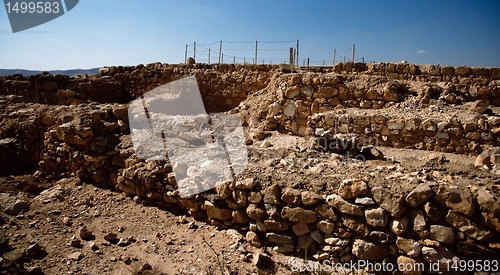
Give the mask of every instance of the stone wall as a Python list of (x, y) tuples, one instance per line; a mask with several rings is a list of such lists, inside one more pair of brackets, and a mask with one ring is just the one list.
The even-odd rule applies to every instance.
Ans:
[(78, 177), (85, 182), (112, 187), (133, 197), (134, 201), (145, 205), (184, 209), (197, 219), (225, 228), (236, 228), (244, 235), (250, 244), (257, 247), (266, 246), (286, 254), (303, 253), (306, 249), (318, 260), (329, 259), (340, 262), (359, 259), (373, 261), (387, 260), (400, 263), (428, 263), (440, 261), (442, 270), (446, 269), (446, 261), (461, 259), (497, 259), (500, 242), (500, 205), (497, 199), (500, 194), (497, 184), (492, 183), (482, 186), (467, 186), (429, 181), (415, 186), (406, 192), (374, 183), (369, 180), (356, 178), (344, 180), (334, 191), (325, 194), (273, 184), (262, 178), (241, 178), (237, 181), (224, 183), (212, 190), (186, 199), (180, 199), (171, 163), (156, 161), (144, 162), (134, 154), (127, 128), (126, 105), (119, 104), (91, 105), (72, 110), (67, 107), (47, 111), (40, 119), (48, 123), (47, 117), (56, 117), (45, 135), (37, 175), (43, 178)]
[[(271, 130), (282, 128), (301, 136), (319, 135), (326, 131), (344, 134), (350, 133), (380, 145), (402, 148), (410, 148), (462, 153), (480, 153), (483, 145), (499, 146), (500, 142), (500, 118), (494, 115), (482, 114), (479, 106), (487, 101), (498, 103), (494, 98), (500, 98), (500, 87), (496, 81), (485, 80), (485, 86), (462, 86), (444, 82), (436, 84), (425, 82), (413, 82), (390, 79), (382, 76), (364, 75), (342, 75), (334, 73), (299, 73), (279, 75), (267, 89), (275, 92), (259, 119), (263, 121), (266, 128)], [(479, 90), (489, 90), (484, 94), (475, 93)], [(430, 103), (437, 105), (432, 108)]]
[(199, 83), (200, 91), (209, 112), (228, 110), (238, 105), (242, 100), (246, 99), (248, 93), (257, 91), (265, 87), (279, 67), (270, 65), (208, 65), (204, 64), (182, 65), (172, 65), (156, 63), (146, 65), (109, 67), (101, 68), (99, 75), (82, 75), (75, 77), (45, 74), (26, 77), (19, 75), (0, 78), (0, 95), (16, 95), (15, 102), (34, 102), (48, 104), (57, 104), (66, 105), (93, 102), (106, 103), (127, 103), (146, 92), (166, 83), (188, 76), (195, 75)]
[[(444, 120), (442, 113), (418, 115), (418, 108), (440, 101), (458, 106), (498, 94), (498, 84), (492, 77), (492, 69), (484, 76), (469, 77), (475, 85), (461, 87), (450, 82), (442, 83), (425, 82), (418, 85), (380, 75), (352, 73), (348, 74), (315, 74), (307, 73), (283, 74), (276, 66), (245, 66), (171, 65), (151, 64), (146, 66), (105, 68), (99, 76), (70, 77), (45, 75), (26, 78), (19, 76), (2, 78), (0, 85), (2, 97), (2, 129), (0, 145), (14, 152), (22, 151), (37, 170), (35, 175), (44, 180), (76, 177), (86, 182), (114, 188), (131, 196), (137, 202), (146, 205), (183, 208), (195, 217), (213, 224), (239, 229), (253, 246), (270, 246), (283, 253), (309, 249), (319, 261), (331, 256), (336, 260), (361, 259), (379, 261), (389, 258), (397, 262), (414, 263), (452, 260), (461, 257), (484, 260), (489, 257), (497, 259), (500, 240), (500, 206), (497, 199), (500, 191), (495, 183), (479, 187), (433, 183), (424, 183), (407, 192), (401, 192), (360, 179), (346, 179), (333, 193), (323, 194), (268, 183), (258, 178), (242, 178), (234, 182), (222, 184), (215, 189), (185, 200), (179, 197), (171, 164), (164, 162), (144, 162), (134, 154), (129, 134), (126, 102), (159, 85), (189, 74), (197, 75), (205, 101), (211, 109), (222, 110), (237, 105), (250, 94), (264, 88), (271, 96), (261, 103), (268, 108), (254, 112), (268, 129), (286, 129), (298, 135), (319, 135), (324, 131), (357, 133), (360, 137), (374, 138), (383, 145), (468, 153), (481, 151), (482, 145), (499, 145), (499, 118), (479, 113), (471, 118), (455, 117), (452, 121)], [(399, 107), (412, 109), (417, 116), (383, 111), (406, 101), (414, 97), (414, 105)], [(358, 107), (351, 111), (344, 107)]]

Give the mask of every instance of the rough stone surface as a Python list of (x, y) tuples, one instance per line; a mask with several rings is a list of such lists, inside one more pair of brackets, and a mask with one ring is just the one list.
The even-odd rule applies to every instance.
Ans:
[(414, 189), (406, 196), (405, 201), (412, 207), (416, 207), (426, 201), (430, 198), (432, 197), (433, 193), (431, 187), (427, 184), (421, 184)]
[(329, 204), (325, 203), (321, 203), (316, 206), (315, 211), (319, 215), (332, 221), (336, 221), (338, 218), (337, 214), (335, 213), (333, 209)]
[(307, 206), (314, 205), (324, 200), (323, 196), (320, 195), (310, 191), (303, 191), (301, 194), (302, 205)]
[(355, 232), (363, 237), (367, 237), (370, 232), (370, 227), (364, 223), (364, 222), (357, 218), (354, 218), (343, 214), (342, 219), (343, 225), (344, 225), (350, 230), (354, 232)]
[(429, 235), (429, 233), (428, 226), (423, 213), (421, 210), (415, 210), (410, 212), (410, 221), (412, 221), (413, 227), (413, 231), (418, 234), (418, 236), (422, 239), (427, 239)]
[(328, 195), (326, 199), (327, 203), (341, 212), (347, 214), (358, 216), (362, 216), (365, 214), (364, 213), (361, 207), (357, 205), (349, 203), (340, 196), (336, 194), (330, 194), (332, 195)]
[(298, 207), (293, 208), (289, 207), (283, 207), (281, 214), (281, 216), (285, 219), (293, 222), (312, 223), (316, 222), (317, 218), (317, 214), (313, 211), (312, 210), (308, 210)]
[(267, 240), (278, 245), (294, 244), (296, 239), (294, 236), (290, 235), (273, 233), (267, 233), (266, 236)]
[(246, 213), (250, 218), (259, 221), (263, 221), (267, 216), (267, 214), (265, 210), (261, 208), (260, 208), (255, 204), (250, 204), (247, 208)]
[(390, 225), (391, 231), (397, 235), (401, 235), (405, 233), (408, 227), (408, 222), (410, 221), (406, 218), (403, 218), (399, 219), (395, 219), (391, 220)]
[(374, 209), (370, 209), (365, 211), (365, 215), (366, 221), (370, 226), (377, 227), (385, 227), (389, 222), (389, 214), (384, 209), (380, 208), (376, 208)]
[(207, 213), (208, 217), (215, 219), (222, 220), (231, 220), (232, 218), (232, 210), (230, 209), (220, 208), (215, 206), (211, 203), (207, 201), (206, 200), (204, 204), (201, 208), (208, 212)]
[(338, 193), (342, 198), (347, 199), (354, 198), (359, 196), (368, 194), (370, 190), (368, 185), (365, 181), (354, 179), (350, 179), (346, 180), (343, 180), (339, 187), (338, 192)]
[(471, 217), (475, 208), (474, 205), (473, 197), (469, 189), (450, 185), (437, 185), (434, 190), (435, 196), (436, 201), (448, 208), (466, 215), (467, 216)]
[(290, 188), (285, 188), (282, 193), (282, 195), (281, 199), (285, 202), (290, 205), (298, 205), (300, 201), (301, 197), (301, 191), (296, 189)]
[(451, 225), (470, 237), (476, 239), (480, 241), (486, 241), (494, 236), (490, 230), (480, 228), (466, 217), (455, 212), (450, 210), (444, 219)]
[(275, 184), (267, 188), (264, 193), (263, 199), (265, 203), (273, 204), (278, 205), (280, 204), (281, 193), (281, 189), (279, 185)]
[(405, 210), (404, 204), (404, 200), (403, 196), (394, 193), (390, 191), (390, 188), (379, 186), (371, 188), (371, 190), (373, 197), (379, 206), (390, 212), (393, 217), (397, 218), (401, 217)]
[(389, 255), (389, 249), (386, 245), (380, 244), (375, 244), (364, 240), (359, 238), (356, 238), (353, 243), (352, 248), (352, 253), (360, 259), (365, 260), (382, 260)]
[(420, 244), (416, 241), (415, 240), (398, 237), (396, 241), (396, 244), (400, 252), (409, 257), (414, 258), (415, 258), (419, 256), (421, 252), (421, 248)]
[(248, 231), (246, 234), (246, 241), (252, 245), (252, 246), (257, 247), (261, 247), (262, 245), (260, 239), (256, 233), (251, 231)]
[(445, 226), (439, 225), (431, 225), (430, 228), (430, 238), (445, 244), (449, 244), (451, 245), (455, 244), (455, 237), (453, 228)]
[(437, 264), (440, 271), (448, 271), (448, 267), (458, 264), (458, 262), (461, 259), (455, 255), (447, 249), (443, 247), (430, 247), (424, 246), (422, 249), (422, 254), (425, 261), (429, 264)]

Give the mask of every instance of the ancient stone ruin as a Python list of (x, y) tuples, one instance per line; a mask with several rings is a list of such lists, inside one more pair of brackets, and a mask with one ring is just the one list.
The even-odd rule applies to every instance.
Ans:
[[(346, 63), (327, 70), (284, 72), (277, 65), (212, 65), (200, 64), (172, 65), (156, 63), (143, 66), (102, 68), (99, 75), (82, 75), (75, 77), (45, 74), (27, 77), (17, 75), (0, 78), (0, 176), (29, 175), (46, 184), (65, 178), (77, 178), (84, 182), (126, 193), (138, 203), (169, 209), (181, 209), (196, 218), (218, 227), (238, 229), (254, 247), (270, 247), (284, 254), (301, 255), (306, 251), (317, 260), (347, 261), (354, 259), (400, 263), (431, 263), (439, 261), (442, 270), (452, 261), (475, 259), (500, 259), (500, 156), (500, 68), (479, 68), (397, 63), (359, 64)], [(133, 149), (128, 120), (128, 103), (158, 86), (188, 76), (196, 76), (207, 113), (240, 114), (245, 131), (250, 167), (235, 180), (224, 183), (209, 191), (187, 198), (180, 198), (171, 163), (165, 160), (147, 161), (139, 158)], [(382, 148), (413, 149), (428, 155), (420, 164), (406, 167), (404, 161), (386, 157)], [(476, 167), (453, 168), (442, 152), (477, 157)]]

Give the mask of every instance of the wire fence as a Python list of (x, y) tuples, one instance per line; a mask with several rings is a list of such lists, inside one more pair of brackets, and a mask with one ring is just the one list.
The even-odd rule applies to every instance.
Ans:
[(195, 42), (186, 45), (185, 52), (185, 61), (187, 64), (188, 58), (192, 58), (198, 63), (202, 63), (211, 64), (215, 63), (238, 64), (290, 64), (291, 62), (296, 66), (334, 66), (339, 63), (353, 62), (358, 63), (358, 62), (365, 63), (364, 57), (359, 58), (355, 58), (355, 44), (352, 48), (334, 49), (331, 57), (323, 60), (306, 58), (299, 58), (299, 40), (290, 40), (288, 41), (242, 41), (238, 42), (232, 41), (221, 41), (209, 43), (199, 43)]
[(222, 41), (210, 43), (205, 43), (201, 44), (196, 42), (186, 45), (185, 56), (185, 60), (187, 63), (187, 58), (190, 57), (194, 58), (197, 63), (205, 63), (209, 64), (216, 63), (245, 64), (270, 64), (289, 63), (289, 48), (296, 48), (298, 44), (298, 40), (288, 41), (245, 41), (241, 42), (229, 41)]

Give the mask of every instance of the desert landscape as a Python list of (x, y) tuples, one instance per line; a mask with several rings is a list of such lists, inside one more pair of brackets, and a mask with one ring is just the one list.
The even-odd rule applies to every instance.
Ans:
[[(171, 64), (154, 63), (146, 65), (102, 67), (96, 75), (67, 76), (44, 73), (27, 77), (18, 75), (0, 77), (0, 273), (5, 274), (387, 274), (499, 274), (500, 264), (500, 68), (384, 63), (348, 63), (327, 67), (291, 67), (287, 65)], [(138, 157), (131, 139), (128, 110), (130, 102), (156, 87), (190, 76), (196, 78), (207, 113), (221, 113), (241, 116), (249, 164), (234, 180), (225, 182), (213, 189), (187, 198), (181, 198), (174, 173), (175, 164), (162, 160), (147, 161)]]

